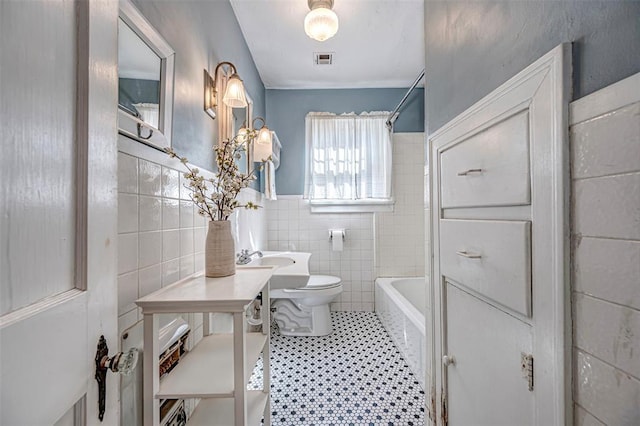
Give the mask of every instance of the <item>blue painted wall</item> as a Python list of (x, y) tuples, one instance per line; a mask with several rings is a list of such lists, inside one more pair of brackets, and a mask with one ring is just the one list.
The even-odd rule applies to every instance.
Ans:
[[(407, 91), (407, 89), (338, 89), (316, 90), (266, 90), (266, 99), (267, 121), (270, 128), (276, 131), (283, 146), (280, 166), (276, 173), (276, 193), (283, 195), (302, 194), (304, 186), (305, 122), (305, 115), (311, 111), (331, 112), (335, 113), (372, 111), (381, 110), (391, 111), (395, 108)], [(424, 89), (415, 89), (407, 100), (395, 125), (395, 132), (424, 132)]]
[(432, 133), (540, 57), (562, 42), (573, 42), (573, 64), (574, 70), (573, 99), (577, 99), (640, 71), (640, 1), (605, 1), (564, 0), (560, 1), (499, 1), (475, 0), (471, 1), (425, 1), (426, 107), (427, 132)]
[(177, 151), (199, 167), (210, 170), (214, 169), (214, 153), (212, 149), (217, 138), (217, 122), (209, 117), (203, 110), (203, 69), (208, 69), (212, 75), (217, 64), (222, 61), (230, 61), (236, 66), (248, 92), (254, 101), (254, 116), (265, 116), (265, 90), (229, 1), (202, 1), (186, 0), (176, 1), (154, 0), (134, 0), (135, 4), (142, 13), (163, 36), (176, 52), (175, 61), (175, 84), (172, 144)]

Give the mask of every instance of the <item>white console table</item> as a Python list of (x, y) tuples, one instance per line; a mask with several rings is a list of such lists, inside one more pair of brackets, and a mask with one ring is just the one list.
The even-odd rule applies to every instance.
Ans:
[[(144, 324), (144, 385), (143, 410), (145, 426), (158, 426), (160, 422), (159, 401), (163, 399), (201, 398), (199, 403), (189, 419), (188, 425), (232, 425), (239, 426), (258, 425), (263, 415), (265, 425), (270, 424), (270, 390), (269, 346), (270, 326), (269, 281), (274, 267), (238, 268), (235, 275), (221, 278), (207, 278), (200, 276), (188, 278), (161, 289), (136, 301), (142, 309)], [(203, 338), (179, 363), (173, 370), (160, 380), (159, 373), (159, 347), (158, 343), (159, 323), (157, 313), (203, 313)], [(262, 291), (262, 332), (247, 332), (245, 309)], [(216, 312), (232, 313), (233, 317), (233, 334), (211, 334), (209, 314)], [(248, 380), (261, 352), (263, 356), (263, 390), (251, 391), (246, 390)]]

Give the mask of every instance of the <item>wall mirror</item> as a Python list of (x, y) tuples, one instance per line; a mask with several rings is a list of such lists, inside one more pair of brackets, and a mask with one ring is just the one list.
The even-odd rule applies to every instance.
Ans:
[(119, 133), (158, 149), (171, 146), (172, 112), (173, 106), (174, 52), (172, 48), (152, 26), (130, 0), (121, 0), (119, 4), (118, 37), (118, 123)]
[[(247, 108), (233, 108), (233, 122), (234, 136), (237, 135), (239, 130), (244, 126), (250, 127), (253, 119), (253, 101), (249, 94), (245, 91), (247, 102)], [(238, 161), (239, 170), (243, 173), (247, 173), (252, 170), (251, 155), (251, 146), (247, 146), (246, 150)]]

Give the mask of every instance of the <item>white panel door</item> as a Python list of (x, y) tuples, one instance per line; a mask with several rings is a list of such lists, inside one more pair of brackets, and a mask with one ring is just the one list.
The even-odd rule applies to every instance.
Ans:
[[(1, 184), (0, 190), (0, 425), (98, 424), (98, 390), (94, 377), (96, 344), (102, 334), (117, 349), (116, 278), (116, 96), (117, 92), (116, 37), (117, 2), (51, 0), (46, 2), (0, 1), (0, 106), (2, 150), (0, 157)], [(117, 379), (110, 376), (107, 381), (107, 409), (104, 420), (106, 424), (118, 424)]]
[(534, 394), (528, 390), (528, 382), (521, 373), (521, 354), (531, 354), (532, 342), (531, 326), (510, 316), (451, 284), (447, 282), (447, 349), (456, 361), (447, 368), (447, 386), (449, 398), (447, 410), (450, 425), (497, 426), (528, 426), (534, 424)]
[[(437, 424), (457, 426), (532, 425), (547, 426), (571, 424), (570, 363), (571, 334), (565, 319), (568, 315), (568, 164), (567, 122), (570, 61), (570, 46), (560, 45), (430, 136), (431, 197), (434, 257), (434, 342), (436, 359), (443, 360), (436, 370)], [(532, 363), (532, 381), (523, 379), (522, 355), (527, 362), (525, 370)]]

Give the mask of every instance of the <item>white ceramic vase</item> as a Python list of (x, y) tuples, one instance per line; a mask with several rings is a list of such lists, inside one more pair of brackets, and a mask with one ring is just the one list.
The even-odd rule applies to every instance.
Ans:
[(234, 275), (236, 270), (235, 257), (234, 242), (231, 231), (231, 223), (226, 220), (221, 221), (210, 221), (207, 234), (205, 250), (205, 273), (206, 277), (222, 277)]

